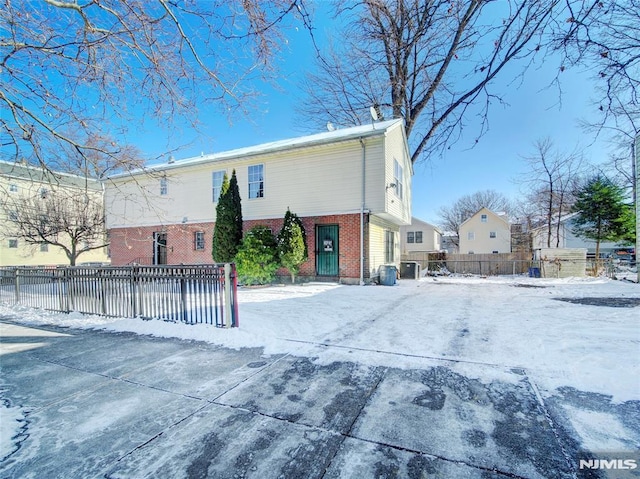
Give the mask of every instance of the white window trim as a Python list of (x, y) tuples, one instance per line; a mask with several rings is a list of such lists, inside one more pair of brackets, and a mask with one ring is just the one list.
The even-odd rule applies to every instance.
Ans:
[[(265, 197), (265, 163), (258, 163), (260, 164), (248, 165), (247, 170), (248, 177), (247, 180), (248, 194), (247, 196), (249, 200), (256, 200)], [(261, 180), (257, 181), (251, 181), (251, 171), (250, 171), (252, 167), (261, 167)], [(261, 183), (261, 187), (257, 191), (263, 194), (256, 196), (251, 196), (251, 184)]]
[(398, 198), (403, 199), (403, 180), (404, 170), (401, 164), (394, 158), (394, 192)]
[[(201, 251), (205, 250), (206, 244), (205, 236), (204, 231), (197, 231), (195, 232), (194, 233), (194, 250), (197, 251)], [(201, 235), (202, 242), (201, 243), (201, 247), (199, 247), (198, 237), (200, 236)]]
[[(221, 190), (224, 180), (224, 175), (226, 174), (226, 170), (215, 170), (217, 171), (212, 171), (212, 176), (211, 174), (212, 182), (212, 201), (214, 204), (217, 203), (221, 194)], [(217, 173), (222, 173), (222, 180), (219, 187), (216, 187), (215, 183), (214, 182), (215, 174)], [(216, 188), (219, 188), (218, 195), (215, 194), (216, 190)]]

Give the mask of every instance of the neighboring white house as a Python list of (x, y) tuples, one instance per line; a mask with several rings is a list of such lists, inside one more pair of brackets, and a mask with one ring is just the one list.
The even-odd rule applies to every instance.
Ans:
[(439, 252), (442, 248), (442, 232), (435, 226), (412, 216), (411, 224), (400, 227), (401, 243), (401, 250), (402, 254), (413, 252)]
[(300, 269), (300, 276), (336, 279), (347, 282), (366, 281), (376, 275), (381, 264), (400, 264), (400, 227), (411, 223), (411, 194), (412, 168), (403, 121), (396, 119), (275, 142), (151, 166), (143, 171), (113, 176), (107, 181), (105, 194), (112, 263), (118, 265), (132, 263), (149, 264), (212, 263), (211, 244), (215, 221), (215, 210), (224, 174), (230, 176), (235, 169), (240, 190), (245, 231), (260, 224), (269, 226), (274, 234), (278, 233), (287, 208), (300, 217), (306, 230), (310, 258)]
[[(532, 230), (533, 250), (544, 248), (559, 248), (564, 249), (583, 248), (587, 248), (587, 255), (595, 255), (596, 245), (595, 241), (582, 238), (573, 233), (577, 213), (572, 213), (560, 218), (559, 227), (557, 222), (553, 223), (549, 243), (548, 226), (544, 225)], [(606, 257), (621, 249), (620, 243), (612, 242), (600, 242), (600, 253), (601, 257)]]
[(459, 226), (459, 252), (462, 254), (476, 254), (507, 253), (511, 253), (511, 235), (510, 226), (506, 215), (495, 213), (485, 207), (483, 207)]

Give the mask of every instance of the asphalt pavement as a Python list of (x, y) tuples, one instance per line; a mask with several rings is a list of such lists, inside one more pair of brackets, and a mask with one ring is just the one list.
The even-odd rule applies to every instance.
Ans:
[(12, 435), (3, 439), (5, 457), (0, 462), (0, 478), (342, 478), (395, 477), (418, 478), (548, 478), (599, 477), (597, 471), (578, 471), (578, 440), (561, 424), (561, 400), (545, 402), (525, 371), (447, 361), (427, 363), (423, 369), (368, 366), (349, 361), (321, 364), (313, 359), (282, 355), (264, 356), (261, 349), (230, 350), (205, 343), (111, 332), (19, 325), (4, 317), (0, 323), (0, 400), (5, 430)]

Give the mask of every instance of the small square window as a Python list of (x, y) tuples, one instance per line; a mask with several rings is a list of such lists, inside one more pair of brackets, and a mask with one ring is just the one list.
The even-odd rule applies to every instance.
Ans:
[(419, 231), (415, 232), (415, 242), (418, 243), (422, 243), (423, 241), (423, 233), (422, 231)]
[(205, 246), (205, 239), (204, 232), (194, 232), (194, 249), (198, 251), (204, 250)]
[(40, 244), (40, 252), (48, 252), (49, 248), (47, 247), (49, 246), (48, 243), (43, 243), (45, 242), (41, 243)]
[(473, 232), (468, 232), (468, 240), (475, 240), (475, 233)]
[(407, 243), (414, 243), (415, 239), (415, 237), (414, 232), (407, 232)]
[(492, 238), (496, 238), (497, 236), (496, 237), (496, 233), (495, 231), (492, 231), (489, 233), (489, 237)]
[(41, 188), (39, 192), (41, 199), (46, 199), (48, 196), (48, 190), (45, 188)]
[(16, 239), (9, 239), (8, 244), (9, 248), (17, 248), (18, 246), (18, 240)]
[(12, 184), (14, 183), (10, 184), (9, 191), (12, 192), (18, 192), (19, 189), (17, 184)]

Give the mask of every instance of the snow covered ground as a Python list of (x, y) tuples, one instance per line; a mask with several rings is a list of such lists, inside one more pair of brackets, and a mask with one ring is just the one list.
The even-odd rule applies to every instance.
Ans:
[(640, 286), (634, 283), (597, 278), (539, 279), (520, 276), (500, 277), (454, 276), (401, 281), (395, 286), (348, 286), (326, 283), (274, 286), (239, 290), (240, 328), (222, 329), (213, 326), (57, 313), (0, 305), (0, 315), (11, 315), (28, 324), (50, 324), (75, 328), (95, 328), (204, 341), (233, 348), (263, 347), (266, 354), (286, 353), (316, 357), (322, 362), (346, 359), (372, 365), (393, 365), (397, 367), (413, 367), (415, 360), (433, 358), (525, 369), (538, 378), (542, 387), (549, 391), (563, 386), (610, 395), (615, 402), (640, 399), (640, 306), (616, 307), (573, 303), (557, 299), (606, 298), (616, 299), (634, 298), (640, 300)]
[[(496, 277), (452, 276), (401, 281), (395, 286), (348, 286), (320, 283), (239, 289), (240, 329), (220, 329), (208, 324), (190, 325), (162, 321), (62, 314), (0, 304), (0, 315), (27, 325), (48, 324), (73, 328), (92, 328), (203, 341), (232, 348), (261, 347), (266, 355), (284, 354), (313, 357), (318, 365), (348, 360), (366, 366), (390, 366), (409, 370), (424, 368), (425, 364), (453, 366), (468, 377), (477, 377), (487, 383), (504, 373), (526, 374), (537, 394), (544, 397), (550, 408), (562, 411), (584, 446), (591, 450), (628, 450), (640, 443), (640, 435), (615, 409), (637, 407), (640, 399), (640, 304), (640, 284), (599, 278), (539, 279), (520, 276)], [(0, 438), (12, 438), (20, 431), (4, 429), (10, 424), (18, 424), (19, 411), (1, 404), (4, 425)], [(587, 395), (595, 406), (586, 408), (580, 403)], [(11, 444), (0, 444), (3, 452)]]

